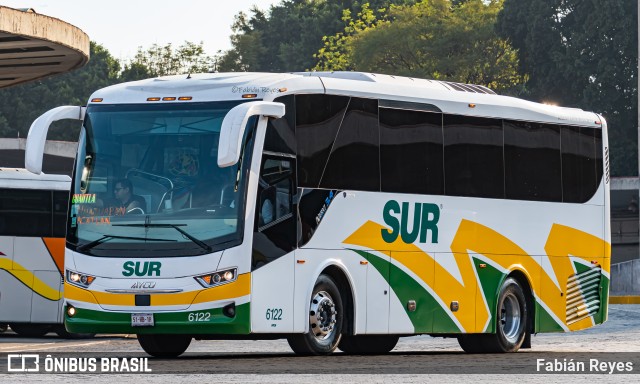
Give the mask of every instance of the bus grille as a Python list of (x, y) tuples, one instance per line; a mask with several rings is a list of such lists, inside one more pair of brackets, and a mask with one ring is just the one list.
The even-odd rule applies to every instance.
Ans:
[(566, 320), (567, 324), (571, 324), (593, 315), (597, 313), (600, 307), (600, 295), (599, 290), (601, 278), (601, 268), (598, 266), (589, 270), (569, 277), (567, 283), (566, 310)]

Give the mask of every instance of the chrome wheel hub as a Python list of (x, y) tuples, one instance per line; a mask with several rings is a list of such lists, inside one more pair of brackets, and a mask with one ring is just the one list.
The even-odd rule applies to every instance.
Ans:
[(335, 304), (331, 296), (326, 291), (320, 291), (315, 294), (311, 301), (309, 316), (310, 326), (310, 332), (319, 340), (324, 340), (332, 336), (336, 322), (336, 311)]
[(505, 338), (512, 343), (516, 343), (519, 336), (519, 332), (522, 319), (521, 316), (520, 304), (516, 296), (512, 294), (507, 294), (504, 299), (500, 311), (500, 327)]

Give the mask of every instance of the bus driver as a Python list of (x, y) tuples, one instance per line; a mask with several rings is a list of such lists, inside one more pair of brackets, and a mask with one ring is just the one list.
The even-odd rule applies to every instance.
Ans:
[(133, 186), (130, 180), (126, 179), (120, 179), (115, 183), (114, 192), (114, 196), (116, 200), (116, 203), (125, 208), (125, 213), (140, 214), (144, 214), (144, 208), (146, 207), (146, 203), (143, 197), (138, 195), (133, 195)]

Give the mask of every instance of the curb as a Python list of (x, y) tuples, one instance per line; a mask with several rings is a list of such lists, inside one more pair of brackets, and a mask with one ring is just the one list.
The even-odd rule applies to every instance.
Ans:
[(640, 296), (610, 296), (609, 299), (609, 303), (612, 304), (640, 304)]

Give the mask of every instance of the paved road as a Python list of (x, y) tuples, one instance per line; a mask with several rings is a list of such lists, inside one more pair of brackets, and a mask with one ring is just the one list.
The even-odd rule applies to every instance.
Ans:
[[(149, 365), (155, 372), (168, 370), (172, 374), (117, 375), (91, 375), (91, 382), (149, 382), (160, 383), (191, 382), (205, 378), (210, 382), (213, 372), (220, 382), (284, 382), (288, 383), (347, 382), (363, 383), (392, 382), (488, 382), (503, 381), (509, 377), (503, 374), (518, 374), (518, 381), (536, 383), (565, 382), (580, 378), (602, 382), (620, 382), (623, 378), (619, 375), (588, 376), (536, 374), (536, 361), (540, 358), (550, 361), (584, 361), (589, 371), (589, 360), (634, 362), (633, 372), (640, 372), (640, 305), (611, 305), (609, 322), (588, 330), (566, 334), (546, 334), (534, 336), (532, 350), (524, 350), (517, 354), (497, 355), (468, 355), (463, 353), (454, 339), (433, 338), (426, 336), (403, 338), (391, 354), (382, 356), (347, 356), (337, 353), (328, 357), (298, 357), (293, 355), (285, 341), (194, 341), (183, 358), (178, 361), (150, 359)], [(8, 353), (39, 353), (44, 357), (48, 352), (54, 356), (141, 357), (140, 348), (134, 336), (101, 336), (87, 340), (62, 340), (53, 336), (37, 339), (21, 338), (11, 333), (0, 334), (0, 358), (5, 358)], [(88, 375), (0, 375), (0, 383), (48, 382), (54, 379), (68, 381), (87, 380)], [(627, 375), (630, 382), (640, 382), (640, 375)], [(0, 369), (6, 371), (6, 361)], [(72, 355), (58, 355), (67, 351)]]

